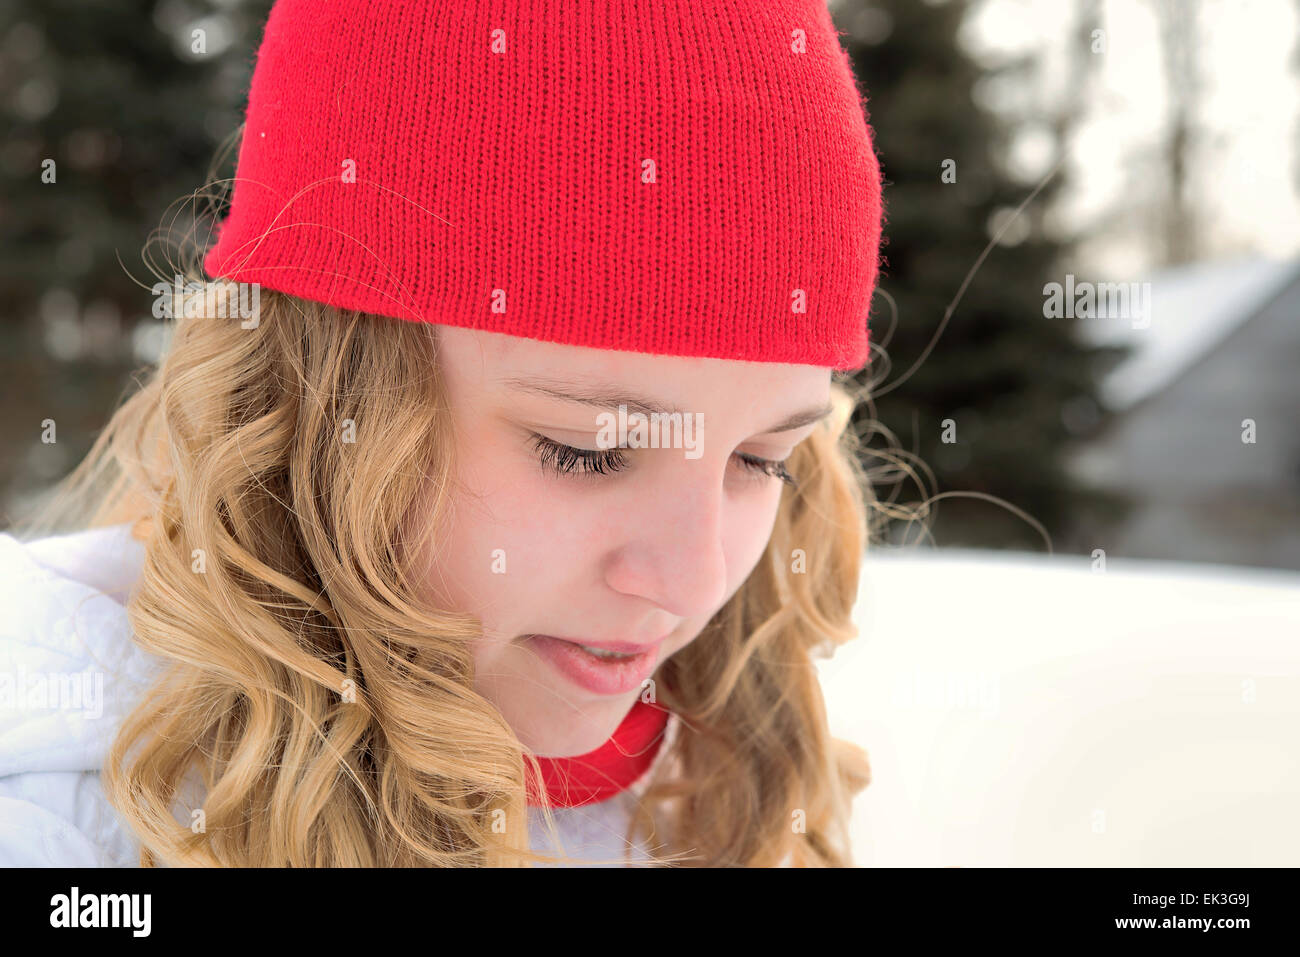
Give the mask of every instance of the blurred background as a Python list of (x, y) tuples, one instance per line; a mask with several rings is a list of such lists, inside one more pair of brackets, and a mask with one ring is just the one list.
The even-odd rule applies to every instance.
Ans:
[[(841, 0), (830, 5), (866, 97), (886, 180), (887, 223), (882, 276), (871, 319), (879, 424), (865, 457), (887, 501), (929, 505), (928, 527), (896, 521), (881, 533), (895, 543), (1161, 559), (1300, 570), (1300, 5), (1296, 0)], [(204, 184), (221, 142), (237, 130), (269, 0), (123, 0), (110, 4), (56, 0), (0, 1), (0, 91), (6, 128), (0, 148), (0, 526), (8, 527), (81, 458), (133, 378), (165, 345), (142, 252), (152, 234), (210, 230), (188, 198)], [(1127, 305), (1052, 313), (1045, 286), (1133, 289)], [(877, 452), (889, 438), (904, 450), (911, 475)], [(45, 419), (57, 422), (58, 442), (42, 442)], [(214, 174), (233, 176), (233, 152)]]

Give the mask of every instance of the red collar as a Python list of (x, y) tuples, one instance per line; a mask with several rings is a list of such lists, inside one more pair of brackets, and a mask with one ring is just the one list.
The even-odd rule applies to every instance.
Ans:
[[(554, 807), (573, 807), (603, 801), (626, 789), (648, 770), (660, 748), (670, 713), (660, 706), (646, 703), (639, 698), (609, 739), (597, 749), (583, 755), (558, 758), (538, 757), (547, 796)], [(526, 763), (528, 778), (528, 805), (538, 807), (537, 793), (530, 769)]]

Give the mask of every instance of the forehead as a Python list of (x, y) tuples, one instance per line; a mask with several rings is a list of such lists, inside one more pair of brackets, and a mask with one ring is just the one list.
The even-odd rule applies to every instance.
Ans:
[(438, 326), (439, 351), (444, 373), (454, 383), (545, 398), (569, 385), (594, 392), (605, 386), (617, 386), (664, 398), (674, 404), (698, 404), (733, 395), (764, 399), (764, 407), (781, 408), (825, 400), (829, 392), (830, 370), (824, 367), (626, 352), (561, 344), (460, 327)]

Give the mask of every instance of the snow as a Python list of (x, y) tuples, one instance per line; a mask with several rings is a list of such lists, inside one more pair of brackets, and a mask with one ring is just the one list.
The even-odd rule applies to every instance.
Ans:
[(1294, 820), (1300, 801), (1300, 575), (1284, 571), (1117, 560), (1094, 572), (1089, 559), (947, 549), (934, 551), (876, 549), (868, 556), (855, 617), (861, 635), (819, 665), (833, 732), (867, 749), (874, 780), (854, 801), (854, 863), (863, 866), (1295, 866), (1300, 860), (1300, 830)]

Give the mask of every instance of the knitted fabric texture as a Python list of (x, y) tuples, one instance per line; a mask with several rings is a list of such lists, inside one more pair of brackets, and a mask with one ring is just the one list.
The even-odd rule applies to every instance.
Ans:
[[(650, 769), (662, 745), (670, 715), (662, 706), (650, 704), (638, 698), (611, 737), (601, 746), (588, 754), (570, 758), (538, 758), (543, 787), (551, 804), (560, 807), (574, 807), (609, 799), (632, 785)], [(538, 786), (530, 771), (527, 778), (527, 802), (531, 807), (539, 804)]]
[(867, 319), (876, 277), (882, 218), (880, 174), (862, 97), (823, 0), (658, 0), (648, 3), (583, 0), (443, 0), (278, 0), (269, 15), (252, 79), (230, 210), (203, 262), (208, 277), (253, 283), (339, 308), (602, 349), (860, 369), (869, 356)]

